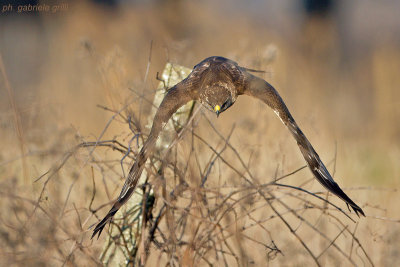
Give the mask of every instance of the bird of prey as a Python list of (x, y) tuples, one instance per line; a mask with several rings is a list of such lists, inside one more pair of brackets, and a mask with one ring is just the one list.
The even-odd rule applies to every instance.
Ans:
[(129, 172), (128, 176), (117, 200), (102, 221), (95, 227), (92, 238), (97, 234), (100, 235), (105, 226), (119, 209), (132, 195), (143, 170), (146, 160), (152, 152), (159, 134), (172, 115), (182, 106), (192, 100), (198, 100), (208, 109), (218, 115), (234, 104), (239, 95), (247, 95), (259, 99), (268, 105), (276, 114), (294, 137), (307, 164), (314, 176), (326, 189), (346, 202), (355, 212), (359, 217), (359, 214), (365, 215), (361, 208), (357, 205), (345, 194), (332, 177), (316, 152), (302, 131), (298, 126), (278, 92), (268, 82), (250, 73), (257, 71), (239, 66), (236, 62), (226, 58), (214, 56), (205, 59), (195, 66), (190, 74), (183, 80), (168, 90), (155, 115), (150, 133), (148, 137)]

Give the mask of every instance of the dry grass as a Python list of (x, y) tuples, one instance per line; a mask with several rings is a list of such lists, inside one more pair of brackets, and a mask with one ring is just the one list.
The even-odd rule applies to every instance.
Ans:
[[(187, 15), (172, 19), (167, 7), (138, 6), (134, 9), (122, 11), (117, 15), (90, 6), (73, 8), (58, 19), (62, 21), (50, 28), (49, 16), (44, 21), (46, 33), (51, 37), (51, 45), (47, 44), (47, 54), (39, 61), (41, 74), (34, 85), (16, 86), (8, 52), (1, 47), (5, 70), (0, 83), (8, 76), (16, 105), (1, 114), (0, 193), (1, 212), (0, 219), (0, 265), (46, 265), (90, 266), (102, 263), (100, 257), (105, 248), (107, 232), (98, 240), (91, 241), (89, 227), (104, 215), (123, 184), (121, 157), (128, 155), (123, 162), (125, 170), (129, 167), (148, 132), (146, 125), (157, 81), (155, 77), (167, 60), (191, 66), (210, 54), (230, 57), (247, 66), (270, 71), (264, 77), (277, 87), (300, 125), (343, 188), (366, 211), (367, 217), (360, 219), (346, 210), (344, 203), (326, 193), (307, 170), (294, 142), (274, 114), (262, 104), (244, 97), (217, 119), (202, 108), (189, 124), (185, 125), (185, 133), (166, 155), (154, 155), (146, 168), (148, 181), (138, 189), (139, 197), (144, 200), (114, 223), (134, 236), (116, 245), (131, 252), (126, 258), (134, 262), (141, 258), (146, 260), (146, 265), (195, 266), (199, 265), (278, 266), (317, 264), (324, 266), (392, 266), (398, 261), (400, 233), (397, 202), (400, 170), (399, 128), (398, 93), (394, 86), (399, 83), (400, 48), (390, 41), (352, 60), (351, 67), (339, 60), (341, 53), (335, 35), (322, 44), (315, 41), (314, 36), (322, 36), (320, 27), (307, 27), (308, 34), (296, 43), (288, 41), (264, 27), (228, 14), (221, 22), (221, 14), (206, 5), (186, 4)], [(153, 40), (152, 59), (147, 73), (150, 40)], [(19, 89), (23, 86), (34, 89), (34, 97)], [(85, 25), (81, 23), (83, 16), (92, 23)], [(157, 18), (144, 25), (147, 17)], [(137, 140), (131, 138), (139, 132)]]

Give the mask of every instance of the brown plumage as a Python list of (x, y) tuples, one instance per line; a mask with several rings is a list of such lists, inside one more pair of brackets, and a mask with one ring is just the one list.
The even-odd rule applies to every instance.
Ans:
[(218, 115), (230, 107), (236, 100), (239, 95), (248, 95), (259, 99), (267, 104), (279, 117), (285, 126), (287, 126), (297, 143), (303, 156), (316, 179), (328, 190), (350, 205), (357, 215), (361, 214), (365, 216), (361, 208), (354, 203), (341, 189), (333, 179), (330, 174), (310, 143), (296, 123), (282, 99), (276, 90), (266, 81), (251, 74), (254, 70), (241, 67), (234, 61), (221, 57), (209, 57), (195, 66), (190, 74), (182, 81), (169, 89), (160, 106), (153, 121), (152, 129), (137, 158), (129, 173), (121, 192), (117, 200), (111, 209), (101, 222), (95, 227), (92, 238), (98, 233), (99, 237), (105, 226), (119, 209), (132, 195), (143, 170), (146, 161), (153, 149), (160, 132), (165, 124), (176, 110), (191, 100), (199, 100), (204, 106)]

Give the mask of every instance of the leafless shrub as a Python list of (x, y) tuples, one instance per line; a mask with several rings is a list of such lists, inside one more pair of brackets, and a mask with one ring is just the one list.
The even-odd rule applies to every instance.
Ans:
[[(4, 202), (3, 206), (14, 215), (3, 219), (0, 231), (8, 251), (4, 256), (10, 262), (31, 263), (37, 265), (114, 265), (116, 261), (129, 266), (157, 265), (176, 266), (221, 265), (230, 266), (267, 265), (271, 263), (284, 261), (286, 257), (298, 257), (298, 261), (306, 263), (312, 261), (319, 266), (327, 262), (346, 262), (346, 265), (373, 264), (357, 236), (357, 225), (350, 215), (328, 200), (325, 193), (308, 191), (304, 189), (311, 179), (294, 186), (287, 182), (290, 177), (307, 174), (304, 166), (280, 176), (272, 175), (258, 179), (252, 173), (257, 166), (250, 165), (230, 140), (235, 127), (226, 135), (220, 133), (205, 113), (198, 107), (186, 124), (176, 127), (175, 139), (165, 154), (155, 153), (148, 161), (145, 180), (138, 186), (137, 195), (139, 200), (110, 224), (119, 231), (105, 232), (106, 239), (90, 241), (91, 231), (89, 227), (104, 215), (122, 183), (121, 179), (108, 182), (110, 173), (118, 177), (121, 161), (128, 165), (127, 158), (133, 161), (140, 146), (146, 138), (145, 130), (136, 113), (129, 111), (127, 105), (118, 110), (100, 107), (113, 115), (98, 140), (88, 141), (78, 135), (80, 143), (68, 151), (62, 159), (47, 172), (36, 180), (35, 185), (41, 187), (36, 198), (29, 198), (23, 193), (14, 191), (12, 184), (3, 184), (0, 194)], [(131, 131), (107, 140), (101, 137), (113, 121), (126, 126)], [(67, 172), (71, 164), (81, 165), (80, 170), (69, 175), (70, 179), (62, 183), (60, 172)], [(119, 152), (118, 160), (103, 160), (96, 155), (112, 152)], [(152, 103), (144, 95), (132, 89), (145, 105)], [(20, 249), (28, 245), (38, 249), (30, 250), (32, 254), (20, 253)], [(203, 136), (204, 131), (219, 139), (209, 140)], [(206, 129), (197, 128), (198, 122), (204, 122)], [(111, 201), (104, 202), (104, 191)], [(116, 255), (122, 252), (123, 259), (116, 259)]]

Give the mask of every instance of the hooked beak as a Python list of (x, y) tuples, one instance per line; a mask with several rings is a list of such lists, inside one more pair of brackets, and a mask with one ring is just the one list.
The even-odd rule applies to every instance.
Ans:
[(217, 104), (214, 108), (215, 113), (216, 113), (217, 117), (217, 119), (220, 113), (220, 106), (218, 105)]

